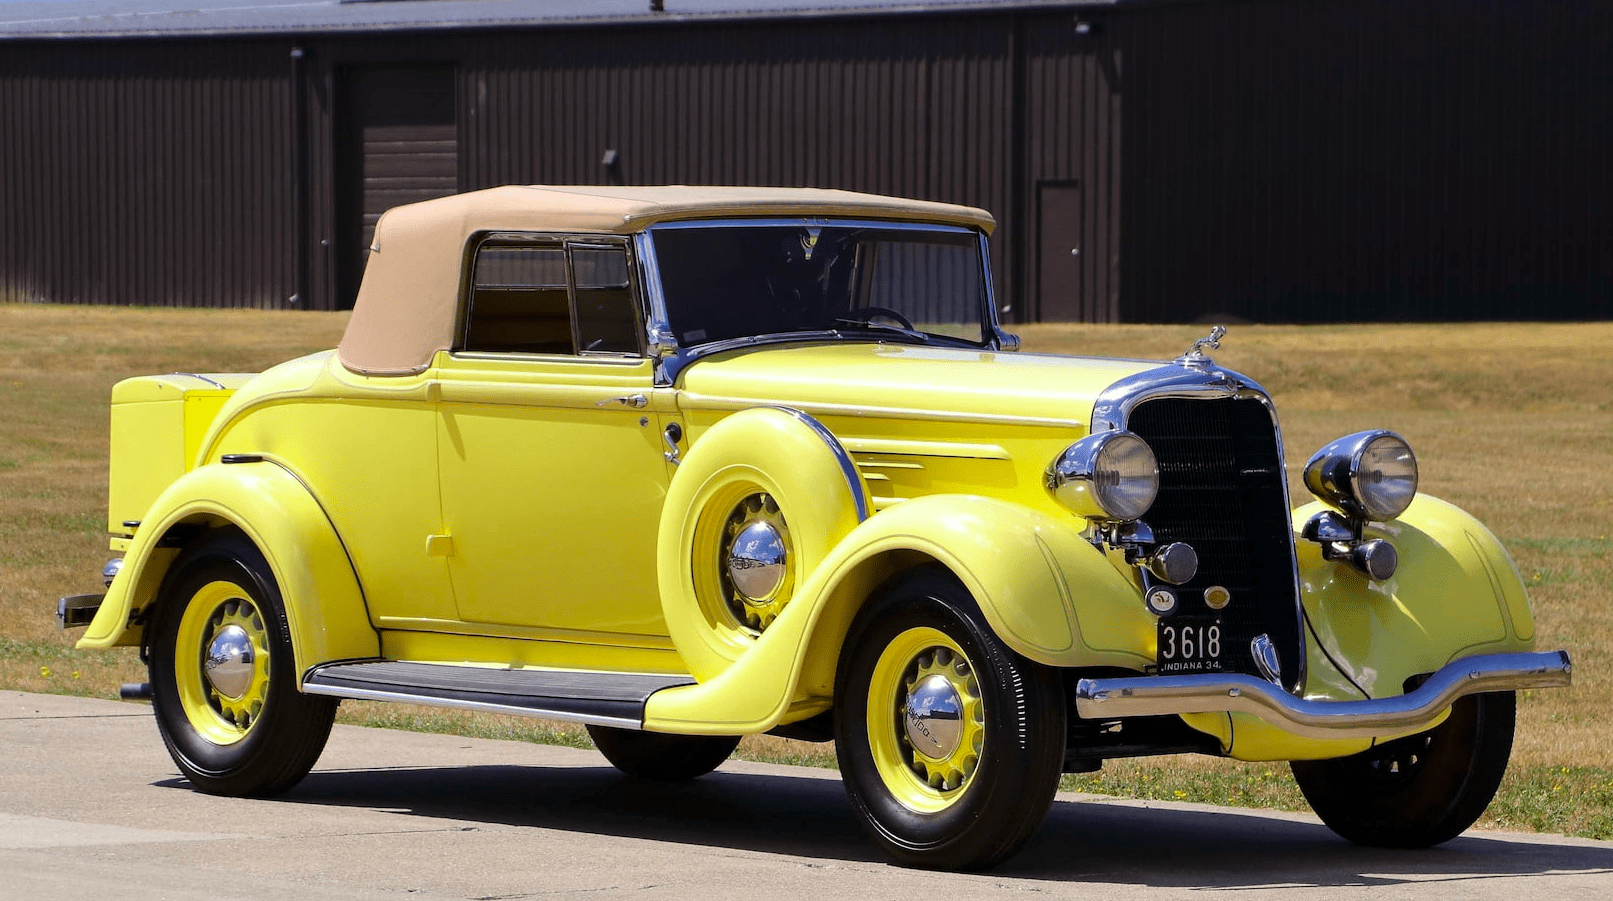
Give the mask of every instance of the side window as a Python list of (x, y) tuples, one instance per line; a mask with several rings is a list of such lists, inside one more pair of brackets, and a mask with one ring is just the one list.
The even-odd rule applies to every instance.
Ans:
[(582, 352), (631, 353), (640, 353), (639, 330), (628, 272), (627, 252), (624, 246), (597, 246), (573, 245), (568, 248), (570, 252), (575, 298), (578, 346)]
[(562, 246), (484, 246), (477, 251), (464, 348), (468, 351), (569, 354), (573, 351), (565, 256)]
[(463, 351), (544, 354), (640, 354), (640, 333), (625, 244), (571, 242), (546, 244), (501, 244), (496, 238), (479, 247), (474, 263)]

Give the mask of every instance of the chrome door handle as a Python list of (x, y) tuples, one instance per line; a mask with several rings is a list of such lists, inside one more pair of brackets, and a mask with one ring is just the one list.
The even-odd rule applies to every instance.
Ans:
[(640, 394), (610, 398), (596, 402), (596, 406), (602, 407), (612, 403), (619, 403), (627, 407), (636, 409), (646, 407), (649, 402), (647, 396)]

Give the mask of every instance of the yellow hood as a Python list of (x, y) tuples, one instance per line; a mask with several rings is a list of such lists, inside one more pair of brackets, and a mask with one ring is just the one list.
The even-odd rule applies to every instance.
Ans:
[(726, 352), (695, 362), (680, 374), (679, 381), (691, 406), (745, 406), (779, 404), (803, 409), (898, 414), (909, 411), (987, 419), (1009, 418), (1086, 424), (1096, 398), (1109, 386), (1126, 377), (1164, 365), (1158, 361), (1119, 360), (871, 343), (837, 343), (813, 345), (773, 345)]

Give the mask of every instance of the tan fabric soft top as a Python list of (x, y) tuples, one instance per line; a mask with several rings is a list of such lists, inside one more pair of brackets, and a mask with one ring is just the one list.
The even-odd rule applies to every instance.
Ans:
[(408, 374), (426, 369), (436, 352), (451, 347), (461, 286), (461, 268), (467, 243), (475, 234), (492, 231), (630, 234), (662, 221), (753, 216), (823, 216), (937, 222), (993, 229), (991, 215), (977, 208), (831, 190), (807, 189), (676, 186), (648, 187), (589, 187), (505, 186), (397, 207), (381, 216), (352, 317), (338, 349), (338, 357), (349, 370), (370, 375)]

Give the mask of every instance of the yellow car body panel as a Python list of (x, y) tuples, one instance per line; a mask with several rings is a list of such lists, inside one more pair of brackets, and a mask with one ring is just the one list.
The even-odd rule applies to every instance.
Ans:
[(343, 545), (326, 514), (301, 480), (286, 468), (266, 458), (256, 462), (205, 465), (182, 476), (155, 501), (101, 607), (78, 646), (98, 649), (139, 643), (143, 631), (130, 620), (154, 601), (166, 565), (173, 560), (173, 551), (157, 546), (176, 526), (238, 527), (264, 552), (286, 604), (291, 639), (299, 669), (320, 661), (376, 656), (380, 643), (368, 620), (363, 593)]
[[(470, 623), (649, 636), (665, 636), (653, 565), (623, 566), (623, 548), (652, 548), (671, 467), (665, 460), (660, 418), (671, 405), (670, 389), (655, 389), (649, 361), (577, 358), (510, 360), (442, 354), (434, 370), (439, 400), (438, 433), (441, 496), (453, 541), (449, 563), (460, 620)], [(621, 400), (644, 397), (643, 407)]]
[(1159, 362), (984, 351), (865, 342), (835, 344), (804, 344), (716, 354), (688, 370), (682, 379), (691, 406), (736, 409), (753, 406), (758, 398), (828, 417), (837, 412), (862, 417), (885, 412), (930, 423), (965, 426), (1031, 424), (1086, 427), (1091, 410), (1070, 404), (1071, 399), (1094, 398), (1118, 379), (1158, 366)]
[(393, 622), (458, 618), (446, 558), (434, 553), (430, 538), (445, 532), (437, 480), (436, 415), (427, 374), (381, 379), (348, 373), (326, 352), (278, 366), (229, 401), (207, 439), (206, 458), (215, 461), (227, 454), (263, 454), (286, 462), (327, 513), (336, 532), (354, 550), (352, 563), (369, 596), (373, 629)]
[(174, 374), (126, 379), (114, 386), (111, 399), (111, 442), (108, 511), (108, 531), (114, 535), (132, 534), (131, 522), (139, 522), (159, 495), (194, 464), (207, 431), (231, 393), (253, 377), (242, 374)]
[(661, 731), (712, 734), (748, 734), (828, 708), (832, 699), (835, 670), (850, 621), (871, 590), (888, 575), (921, 560), (945, 565), (971, 592), (994, 631), (1015, 650), (1046, 665), (1142, 667), (1152, 660), (1153, 627), (1136, 586), (1066, 522), (1015, 504), (985, 497), (935, 495), (900, 504), (857, 526), (831, 550), (776, 621), (733, 664), (702, 684), (663, 691), (651, 697), (646, 710), (646, 727)]
[[(1533, 647), (1533, 624), (1521, 579), (1501, 544), (1473, 517), (1448, 503), (1428, 495), (1419, 495), (1405, 512), (1394, 521), (1369, 525), (1366, 536), (1389, 539), (1399, 551), (1401, 564), (1392, 580), (1371, 582), (1343, 563), (1323, 560), (1316, 544), (1302, 541), (1297, 545), (1304, 603), (1310, 620), (1328, 655), (1345, 666), (1347, 675), (1373, 698), (1403, 694), (1407, 678), (1432, 672), (1457, 658), (1483, 653), (1527, 650)], [(1325, 509), (1317, 503), (1295, 510), (1296, 525)]]

